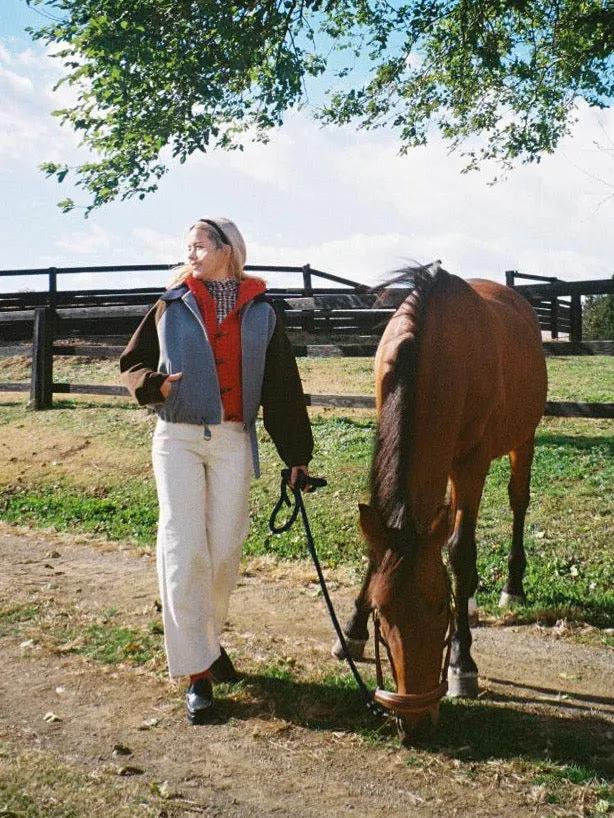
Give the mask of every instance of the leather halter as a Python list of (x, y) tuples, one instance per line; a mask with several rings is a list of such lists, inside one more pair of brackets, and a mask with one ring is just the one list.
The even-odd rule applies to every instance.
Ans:
[(377, 687), (374, 693), (375, 701), (399, 716), (417, 715), (427, 711), (433, 711), (448, 690), (447, 676), (448, 672), (455, 618), (448, 596), (448, 622), (444, 641), (445, 653), (439, 684), (431, 690), (422, 693), (408, 694), (400, 694), (385, 690), (380, 653), (380, 644), (385, 646), (391, 666), (392, 664), (389, 647), (381, 635), (379, 613), (377, 609), (373, 609), (375, 656)]

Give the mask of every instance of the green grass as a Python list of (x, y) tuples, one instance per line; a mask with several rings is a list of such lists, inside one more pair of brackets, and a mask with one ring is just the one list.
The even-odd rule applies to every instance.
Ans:
[(598, 356), (582, 356), (578, 357), (547, 357), (547, 364), (549, 384), (548, 399), (554, 401), (607, 402), (614, 402), (614, 357)]
[[(555, 401), (614, 402), (614, 356), (597, 356), (559, 357), (547, 357), (549, 383), (548, 398)], [(298, 364), (308, 392), (319, 393), (362, 394), (373, 395), (373, 362), (370, 358), (320, 359), (300, 358)], [(119, 384), (119, 374), (117, 361), (83, 357), (64, 357), (56, 356), (54, 360), (54, 378), (55, 382)], [(9, 357), (3, 359), (0, 381), (11, 382), (27, 382), (30, 377), (30, 360), (24, 357)]]
[[(532, 500), (526, 530), (527, 568), (525, 589), (533, 607), (524, 613), (538, 619), (541, 609), (550, 610), (550, 618), (581, 618), (597, 626), (610, 627), (614, 621), (614, 556), (611, 545), (614, 528), (614, 506), (609, 489), (614, 480), (614, 439), (608, 436), (550, 433), (547, 422), (538, 432), (532, 483)], [(483, 498), (478, 533), (479, 550), (480, 602), (494, 606), (506, 570), (506, 560), (511, 538), (509, 528), (510, 516), (506, 490), (509, 470), (505, 459), (492, 464)]]
[(155, 536), (157, 506), (153, 482), (132, 480), (121, 486), (99, 489), (91, 493), (62, 482), (35, 486), (20, 485), (7, 487), (0, 493), (0, 518), (10, 523), (51, 528), (60, 531), (76, 531), (104, 536), (111, 540), (132, 540), (143, 543), (151, 543)]
[(19, 605), (6, 608), (0, 608), (0, 637), (14, 633), (19, 632), (21, 624), (35, 619), (39, 614), (39, 607), (31, 605)]
[(125, 627), (106, 624), (92, 623), (85, 628), (81, 635), (81, 644), (76, 647), (74, 652), (105, 664), (115, 664), (126, 663), (132, 666), (142, 665), (149, 662), (157, 656), (162, 656), (162, 641), (158, 635)]
[(103, 664), (125, 664), (134, 667), (149, 663), (162, 662), (164, 653), (162, 635), (163, 629), (160, 620), (151, 621), (146, 628), (126, 627), (115, 621), (116, 612), (110, 611), (84, 623), (75, 612), (57, 609), (52, 605), (44, 608), (28, 605), (24, 605), (0, 610), (0, 637), (15, 636), (44, 644), (53, 651), (77, 654)]
[(10, 781), (4, 787), (0, 778), (0, 815), (9, 818), (81, 818), (77, 810), (54, 803), (50, 796), (42, 803), (39, 795), (34, 793), (30, 795), (25, 793), (21, 785), (16, 785)]
[[(526, 527), (527, 568), (526, 590), (533, 606), (522, 616), (581, 619), (601, 628), (614, 623), (614, 555), (610, 546), (614, 524), (614, 502), (610, 488), (614, 483), (614, 442), (605, 425), (594, 424), (592, 436), (589, 421), (565, 421), (566, 425), (546, 421), (538, 432), (532, 491), (533, 499)], [(94, 487), (77, 485), (69, 472), (52, 481), (39, 474), (37, 479), (0, 488), (0, 518), (8, 522), (98, 535), (154, 547), (157, 509), (152, 475), (126, 478), (119, 470)], [(315, 418), (314, 430), (318, 448), (314, 469), (328, 477), (329, 486), (307, 498), (308, 513), (321, 560), (326, 565), (362, 565), (365, 550), (357, 528), (357, 502), (368, 498), (368, 471), (374, 427), (373, 421), (341, 418)], [(479, 550), (480, 604), (494, 612), (506, 571), (506, 561), (511, 538), (511, 516), (507, 499), (508, 465), (506, 459), (493, 463), (485, 489), (478, 531)], [(276, 454), (264, 431), (260, 430), (264, 478), (254, 483), (251, 504), (252, 525), (244, 552), (246, 556), (272, 555), (279, 559), (303, 559), (308, 557), (304, 534), (299, 524), (283, 535), (270, 535), (267, 520), (279, 493), (279, 465)], [(124, 410), (117, 414), (108, 408), (99, 422), (112, 429), (108, 416), (131, 415)], [(78, 420), (80, 409), (61, 410), (63, 423), (67, 414)], [(120, 439), (127, 431), (122, 426), (115, 431)], [(149, 445), (149, 435), (144, 433), (142, 445)], [(573, 434), (574, 428), (583, 430), (584, 434)], [(45, 421), (56, 413), (44, 413)]]
[[(149, 453), (154, 419), (126, 400), (57, 399), (51, 412), (25, 413), (23, 403), (0, 401), (0, 426), (6, 427), (0, 454), (10, 478), (0, 478), (0, 518), (10, 523), (99, 535), (153, 549), (155, 542), (157, 507)], [(532, 481), (532, 500), (526, 526), (527, 571), (526, 588), (532, 607), (517, 613), (518, 619), (553, 621), (559, 618), (582, 620), (601, 628), (614, 625), (614, 555), (611, 548), (614, 531), (614, 436), (610, 421), (546, 418), (539, 427)], [(326, 414), (313, 417), (317, 453), (311, 470), (327, 476), (330, 485), (305, 499), (321, 562), (329, 566), (350, 565), (360, 569), (364, 561), (364, 546), (357, 528), (357, 502), (368, 499), (368, 473), (374, 433), (374, 414), (365, 413), (348, 416)], [(507, 501), (508, 463), (505, 458), (492, 464), (484, 492), (478, 528), (479, 601), (482, 607), (494, 614), (506, 571), (506, 562), (511, 539), (511, 515)], [(268, 533), (268, 518), (279, 494), (279, 459), (267, 435), (260, 429), (263, 478), (254, 482), (251, 503), (252, 524), (244, 552), (246, 556), (271, 555), (282, 561), (308, 558), (304, 535), (299, 525), (278, 537)], [(614, 358), (549, 358), (550, 398), (564, 400), (614, 400)], [(333, 383), (335, 368), (345, 363), (328, 360), (324, 371), (313, 361), (304, 362), (304, 378), (323, 375)], [(357, 361), (351, 372), (357, 383), (354, 393), (366, 392), (371, 362)], [(32, 448), (23, 445), (19, 457), (9, 457), (15, 441), (32, 439)], [(66, 450), (74, 446), (93, 453), (79, 462)], [(63, 441), (58, 450), (48, 451), (37, 461), (38, 452), (57, 438)], [(614, 637), (603, 635), (604, 642), (614, 643)]]

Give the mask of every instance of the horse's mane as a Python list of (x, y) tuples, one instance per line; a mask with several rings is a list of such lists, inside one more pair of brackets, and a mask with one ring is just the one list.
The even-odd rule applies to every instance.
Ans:
[(407, 514), (407, 479), (414, 442), (414, 427), (413, 422), (417, 397), (416, 388), (422, 325), (433, 292), (449, 279), (449, 274), (436, 262), (428, 266), (405, 267), (377, 289), (383, 289), (394, 284), (412, 285), (413, 289), (400, 307), (406, 327), (397, 349), (396, 358), (391, 371), (387, 374), (386, 395), (380, 411), (371, 468), (371, 503), (378, 512), (385, 526), (390, 529), (404, 530), (412, 523)]

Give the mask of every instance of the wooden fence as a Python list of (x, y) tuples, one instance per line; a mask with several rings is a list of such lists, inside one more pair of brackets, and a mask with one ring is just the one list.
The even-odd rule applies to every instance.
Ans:
[[(562, 334), (567, 334), (572, 344), (582, 344), (582, 296), (614, 294), (614, 279), (567, 282), (555, 278), (524, 274), (511, 270), (506, 272), (506, 284), (513, 287), (527, 299), (534, 307), (542, 330), (549, 332), (552, 338), (556, 339)], [(529, 279), (537, 283), (521, 285), (516, 283), (518, 279)]]
[[(84, 356), (102, 358), (117, 358), (128, 339), (150, 306), (160, 294), (161, 288), (60, 291), (57, 286), (58, 275), (81, 273), (131, 273), (139, 271), (168, 271), (175, 265), (133, 265), (118, 267), (59, 268), (1, 271), (0, 276), (48, 275), (48, 291), (0, 294), (0, 355), (32, 355), (32, 375), (30, 383), (0, 383), (0, 392), (30, 392), (30, 406), (35, 409), (50, 408), (54, 394), (89, 394), (119, 396), (128, 394), (123, 387), (55, 382), (53, 378), (53, 356)], [(307, 264), (299, 267), (247, 267), (249, 271), (261, 273), (279, 272), (301, 275), (302, 287), (269, 289), (268, 293), (282, 311), (297, 357), (373, 356), (382, 330), (395, 308), (376, 306), (376, 296), (366, 285), (314, 269)], [(571, 340), (544, 341), (546, 355), (614, 355), (614, 341), (583, 342), (581, 334), (581, 295), (598, 293), (614, 293), (614, 281), (568, 282), (529, 276), (545, 283), (526, 285), (515, 285), (515, 279), (530, 277), (513, 271), (508, 271), (505, 278), (535, 306), (542, 328), (556, 338), (566, 333)], [(548, 402), (546, 414), (554, 416), (604, 418), (614, 418), (614, 403)], [(366, 396), (306, 395), (308, 405), (350, 408), (374, 408), (374, 398)], [(313, 287), (314, 278), (334, 283), (336, 287)]]

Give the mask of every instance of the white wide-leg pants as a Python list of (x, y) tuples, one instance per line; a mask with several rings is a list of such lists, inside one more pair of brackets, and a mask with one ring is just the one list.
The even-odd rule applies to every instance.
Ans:
[(248, 532), (249, 522), (249, 490), (253, 469), (250, 439), (242, 424), (230, 422), (204, 427), (158, 420), (153, 439), (152, 454), (159, 504), (159, 518), (157, 544), (157, 570), (162, 605), (165, 642), (170, 677), (194, 674), (208, 669), (220, 654), (220, 637), (227, 614), (230, 596), (238, 578), (241, 549)]

